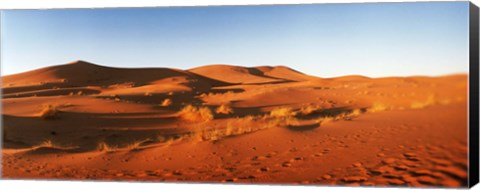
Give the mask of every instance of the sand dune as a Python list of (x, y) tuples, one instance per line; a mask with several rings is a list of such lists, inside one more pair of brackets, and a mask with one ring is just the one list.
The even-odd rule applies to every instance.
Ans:
[(207, 77), (221, 81), (230, 83), (243, 84), (255, 84), (268, 83), (283, 82), (287, 82), (294, 78), (299, 79), (297, 78), (307, 77), (307, 76), (290, 69), (283, 67), (271, 67), (267, 66), (261, 67), (251, 67), (251, 68), (235, 66), (223, 65), (210, 65), (189, 69), (188, 71)]
[(169, 181), (304, 184), (374, 185), (459, 187), (467, 185), (467, 74), (433, 77), (401, 77), (371, 78), (360, 76), (347, 76), (332, 78), (309, 76), (287, 67), (279, 66), (244, 67), (225, 65), (211, 65), (185, 70), (165, 68), (118, 68), (106, 67), (83, 61), (75, 62), (2, 77), (3, 159), (3, 177), (8, 178)]
[(128, 83), (136, 86), (140, 86), (164, 79), (178, 77), (190, 80), (198, 81), (207, 85), (220, 85), (224, 83), (205, 78), (189, 72), (176, 69), (158, 68), (148, 68), (136, 69), (116, 68), (106, 67), (83, 61), (76, 61), (64, 65), (54, 66), (18, 74), (2, 77), (4, 87), (34, 85), (49, 83), (68, 83), (79, 86), (89, 85), (96, 86), (105, 86), (117, 84)]
[(265, 75), (271, 77), (284, 79), (292, 81), (303, 81), (315, 79), (317, 77), (309, 76), (300, 72), (284, 66), (277, 66), (275, 67), (270, 67), (270, 69), (268, 70), (264, 70), (263, 73)]

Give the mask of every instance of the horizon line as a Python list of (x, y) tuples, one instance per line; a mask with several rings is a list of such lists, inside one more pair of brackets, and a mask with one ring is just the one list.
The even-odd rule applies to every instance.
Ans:
[[(402, 78), (413, 77), (440, 77), (460, 75), (469, 75), (469, 72), (454, 72), (445, 74), (433, 75), (422, 75), (422, 74), (404, 75), (377, 76), (376, 77), (360, 74), (349, 74), (326, 77), (315, 75), (308, 74), (286, 65), (266, 65), (250, 66), (246, 66), (224, 63), (218, 63), (206, 64), (189, 68), (185, 68), (159, 67), (119, 67), (99, 64), (88, 61), (82, 60), (76, 60), (68, 62), (54, 65), (36, 68), (29, 70), (16, 73), (6, 74), (0, 73), (0, 78), (31, 72), (37, 70), (49, 68), (53, 67), (64, 66), (71, 64), (81, 63), (85, 63), (96, 66), (114, 69), (172, 69), (186, 71), (202, 67), (209, 66), (223, 66), (238, 67), (247, 68), (270, 67), (274, 68), (279, 67), (285, 67), (299, 73), (309, 76), (311, 76), (323, 79), (338, 78), (342, 77), (353, 76), (364, 77), (373, 79), (386, 78), (398, 77)], [(0, 67), (4, 64), (0, 64)], [(0, 69), (0, 71), (4, 69)]]

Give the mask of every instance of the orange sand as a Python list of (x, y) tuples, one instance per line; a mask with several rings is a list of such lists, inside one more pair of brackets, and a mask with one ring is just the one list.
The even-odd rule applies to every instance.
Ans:
[[(250, 68), (222, 65), (213, 65), (187, 70), (157, 68), (131, 69), (108, 68), (81, 61), (2, 77), (3, 157), (2, 163), (3, 171), (2, 177), (20, 179), (117, 180), (145, 181), (223, 182), (252, 183), (369, 185), (382, 186), (390, 185), (407, 186), (439, 186), (458, 187), (467, 185), (467, 74), (436, 77), (404, 77), (370, 78), (359, 76), (349, 76), (334, 78), (320, 78), (306, 75), (286, 67), (254, 67)], [(179, 111), (189, 104), (204, 111)], [(231, 111), (215, 112), (222, 104)], [(161, 104), (167, 99), (171, 104)]]

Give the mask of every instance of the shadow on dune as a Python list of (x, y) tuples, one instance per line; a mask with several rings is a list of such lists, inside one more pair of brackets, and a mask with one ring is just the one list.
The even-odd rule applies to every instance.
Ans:
[[(354, 110), (348, 107), (335, 107), (337, 108), (333, 108), (317, 110), (309, 114), (305, 115), (300, 115), (296, 117), (299, 119), (315, 119), (321, 117), (334, 117), (338, 116), (342, 114), (350, 113)], [(364, 109), (361, 110), (364, 111)]]
[[(148, 84), (154, 81), (166, 78), (183, 76), (192, 79), (201, 79), (197, 81), (215, 86), (222, 85), (225, 83), (217, 81), (191, 73), (176, 69), (160, 68), (116, 68), (97, 65), (83, 61), (77, 61), (69, 64), (47, 68), (55, 77), (66, 79), (70, 82), (77, 83), (82, 83), (98, 85), (110, 85), (129, 82), (133, 82), (137, 86)], [(80, 75), (71, 75), (74, 73), (83, 73)]]
[(77, 147), (73, 148), (64, 148), (46, 147), (40, 147), (38, 148), (34, 148), (26, 152), (26, 154), (32, 154), (36, 155), (43, 154), (48, 154), (69, 153), (79, 153), (85, 151)]
[(62, 96), (81, 93), (83, 95), (88, 95), (99, 94), (100, 92), (99, 90), (95, 90), (86, 88), (64, 88), (60, 89), (52, 89), (40, 90), (24, 92), (20, 93), (8, 94), (6, 94), (2, 97), (6, 99), (11, 98), (18, 98), (25, 97), (40, 96), (38, 97), (47, 96)]
[(314, 123), (312, 124), (300, 125), (296, 126), (290, 125), (287, 126), (287, 129), (294, 131), (306, 131), (315, 129), (321, 126), (320, 125), (319, 123)]
[[(40, 85), (35, 85), (15, 87), (8, 87), (2, 88), (4, 94), (21, 93), (25, 93), (35, 91), (78, 87), (95, 86), (104, 88), (112, 85), (129, 83), (136, 87), (150, 84), (155, 81), (175, 77), (183, 77), (188, 81), (185, 85), (203, 92), (208, 92), (212, 87), (228, 86), (232, 84), (220, 81), (203, 76), (190, 72), (176, 69), (162, 68), (116, 68), (97, 65), (83, 61), (78, 61), (67, 64), (49, 67), (18, 74), (1, 77), (5, 84), (28, 83), (37, 83)], [(44, 80), (61, 80), (64, 82), (47, 82)], [(39, 83), (43, 81), (44, 83)]]
[(213, 88), (208, 91), (209, 92), (203, 92), (206, 93), (230, 93), (228, 92), (234, 93), (238, 93), (245, 92), (245, 90), (241, 88), (227, 88), (217, 89)]
[(47, 82), (49, 83), (45, 83), (37, 85), (22, 86), (14, 87), (8, 87), (2, 88), (2, 92), (5, 96), (5, 94), (9, 94), (16, 93), (33, 91), (44, 90), (52, 89), (57, 88), (64, 88), (79, 87), (72, 84), (59, 82)]
[[(170, 99), (172, 103), (169, 107), (169, 109), (176, 110), (188, 104), (197, 105), (202, 105), (203, 101), (198, 98), (197, 97), (196, 93), (192, 92), (176, 92), (175, 95), (170, 95), (167, 93), (155, 93), (148, 96), (142, 94), (126, 95), (104, 96), (96, 96), (96, 98), (117, 100), (122, 101), (138, 103), (143, 104), (155, 105), (159, 106), (165, 99)], [(161, 106), (157, 108), (162, 108)]]
[[(232, 108), (234, 113), (229, 115), (219, 114), (216, 115), (215, 118), (234, 118), (238, 117), (255, 116), (261, 116), (270, 114), (270, 112), (268, 111), (262, 111), (263, 109), (271, 107), (281, 107), (289, 105), (290, 104), (275, 104), (273, 105), (258, 106), (250, 107), (234, 107)], [(216, 106), (209, 106), (211, 110), (214, 110), (218, 107)], [(237, 103), (240, 101), (235, 101), (232, 103)]]
[[(188, 129), (180, 128), (174, 124), (178, 121), (173, 117), (155, 117), (156, 113), (88, 113), (60, 112), (57, 119), (51, 120), (46, 120), (36, 117), (23, 117), (6, 115), (2, 115), (3, 123), (3, 128), (5, 136), (3, 140), (3, 148), (29, 148), (38, 145), (46, 140), (51, 140), (63, 145), (69, 145), (78, 146), (85, 150), (91, 150), (96, 148), (99, 142), (104, 142), (117, 145), (124, 145), (136, 141), (148, 139), (156, 139), (159, 135), (168, 136), (175, 136), (180, 134), (189, 133)], [(141, 117), (146, 115), (149, 117)]]
[(282, 79), (282, 81), (277, 81), (267, 82), (255, 83), (251, 83), (241, 84), (244, 85), (262, 85), (277, 84), (290, 83), (297, 82), (299, 81), (297, 81)]

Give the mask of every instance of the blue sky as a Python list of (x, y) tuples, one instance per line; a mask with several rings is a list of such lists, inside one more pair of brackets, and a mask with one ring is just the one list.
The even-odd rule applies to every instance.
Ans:
[(184, 7), (96, 9), (29, 10), (11, 10), (3, 11), (1, 16), (2, 76), (48, 66), (66, 63), (75, 60), (84, 60), (102, 65), (118, 67), (167, 67), (185, 69), (211, 64), (226, 64), (246, 66), (273, 65), (284, 65), (305, 73), (322, 77), (330, 77), (356, 74), (374, 77), (388, 76), (437, 75), (468, 72), (468, 2), (432, 2), (426, 3), (325, 4), (307, 5)]

